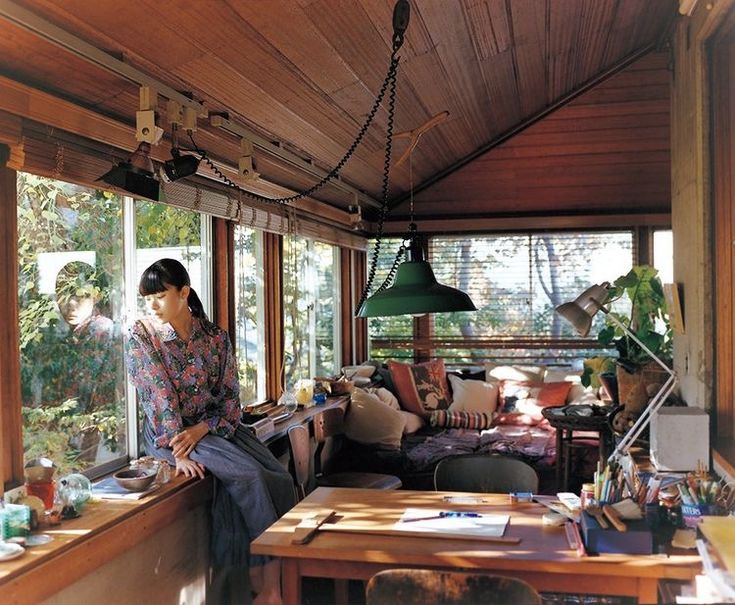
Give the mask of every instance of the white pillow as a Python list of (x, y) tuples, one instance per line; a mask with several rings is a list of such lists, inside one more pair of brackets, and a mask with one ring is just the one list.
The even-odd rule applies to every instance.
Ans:
[(345, 435), (350, 439), (357, 442), (370, 445), (374, 444), (392, 448), (399, 449), (406, 421), (399, 411), (393, 409), (382, 403), (378, 397), (361, 389), (353, 389), (351, 396), (351, 402), (345, 417)]
[(548, 369), (544, 378), (544, 382), (571, 382), (574, 384), (581, 384), (581, 372), (570, 369)]
[(546, 370), (544, 366), (516, 365), (497, 365), (491, 362), (485, 363), (486, 381), (491, 382), (493, 379), (498, 380), (510, 380), (522, 382), (525, 381), (539, 382), (543, 381)]
[(425, 419), (418, 415), (404, 410), (400, 410), (400, 414), (402, 415), (405, 420), (405, 426), (403, 430), (403, 434), (412, 434), (416, 432), (425, 426)]
[(448, 379), (451, 383), (453, 403), (448, 407), (449, 411), (460, 411), (475, 412), (491, 414), (495, 411), (498, 401), (499, 382), (494, 380), (490, 382), (469, 379), (465, 380), (449, 373)]
[(368, 389), (368, 392), (377, 396), (382, 403), (395, 410), (401, 410), (398, 400), (394, 394), (386, 388), (382, 387), (377, 387), (379, 388)]
[(598, 405), (603, 403), (597, 396), (596, 390), (589, 387), (585, 387), (580, 384), (573, 384), (567, 397), (567, 403), (572, 405), (585, 404)]

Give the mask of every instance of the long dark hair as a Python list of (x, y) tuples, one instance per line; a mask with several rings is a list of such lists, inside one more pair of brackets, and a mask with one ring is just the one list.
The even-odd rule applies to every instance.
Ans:
[(204, 320), (208, 319), (198, 295), (192, 287), (189, 275), (184, 265), (175, 259), (165, 258), (155, 262), (144, 271), (139, 282), (139, 294), (143, 296), (164, 292), (169, 285), (179, 289), (189, 285), (189, 293), (187, 303), (194, 317)]

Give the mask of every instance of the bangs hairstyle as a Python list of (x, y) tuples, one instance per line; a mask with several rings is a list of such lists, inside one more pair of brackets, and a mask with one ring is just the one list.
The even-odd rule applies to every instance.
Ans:
[(184, 286), (191, 286), (190, 279), (186, 270), (182, 264), (175, 260), (171, 259), (163, 259), (149, 266), (142, 274), (139, 284), (139, 292), (141, 296), (145, 296), (164, 292), (169, 285), (180, 289)]

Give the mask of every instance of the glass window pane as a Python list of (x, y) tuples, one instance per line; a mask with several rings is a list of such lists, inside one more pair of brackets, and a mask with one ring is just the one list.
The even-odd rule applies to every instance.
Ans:
[(235, 338), (239, 368), (240, 390), (240, 399), (243, 404), (265, 399), (265, 369), (263, 312), (264, 314), (263, 283), (262, 238), (260, 232), (241, 226), (236, 226), (234, 235), (235, 241), (235, 266), (234, 270), (236, 331)]
[(18, 173), (18, 225), (20, 350), (24, 452), (26, 460), (42, 456), (50, 458), (60, 467), (60, 473), (86, 469), (126, 454), (125, 378), (120, 330), (122, 315), (122, 203), (116, 195), (24, 173)]
[(673, 261), (673, 231), (669, 230), (656, 230), (653, 235), (653, 264), (659, 272), (659, 277), (664, 284), (674, 282)]
[(315, 376), (332, 376), (339, 372), (335, 355), (337, 351), (337, 342), (336, 327), (339, 323), (338, 306), (339, 295), (338, 268), (338, 248), (331, 245), (314, 241), (312, 259), (316, 275), (316, 286), (314, 303), (315, 317)]
[[(633, 261), (633, 240), (631, 232), (589, 232), (583, 233), (506, 234), (500, 235), (432, 238), (430, 242), (430, 260), (437, 279), (440, 283), (466, 291), (478, 308), (477, 312), (433, 314), (434, 336), (442, 338), (451, 337), (465, 339), (496, 337), (577, 338), (571, 327), (553, 312), (555, 307), (574, 298), (590, 285), (613, 280), (629, 271)], [(455, 350), (459, 362), (468, 362), (475, 358), (533, 356), (545, 356), (559, 359), (559, 353), (550, 349), (545, 351), (504, 350), (464, 350)], [(604, 321), (600, 313), (596, 318), (591, 333), (597, 333)], [(453, 356), (447, 351), (437, 351), (437, 354)], [(567, 351), (566, 357), (575, 356), (577, 352)]]
[(337, 264), (337, 249), (333, 246), (297, 236), (283, 236), (284, 320), (285, 344), (284, 377), (286, 387), (291, 387), (301, 378), (336, 374), (339, 366), (336, 331), (339, 320)]
[[(383, 346), (379, 341), (386, 339), (413, 339), (413, 318), (409, 315), (387, 317), (374, 317), (368, 319), (369, 357), (373, 359), (390, 359), (413, 358), (413, 350)], [(387, 278), (390, 270), (394, 265), (398, 250), (403, 241), (399, 238), (384, 238), (381, 242), (380, 254), (377, 261), (374, 280), (369, 294), (374, 294)], [(368, 262), (372, 262), (375, 242), (373, 240), (368, 257)]]
[[(201, 230), (201, 214), (159, 203), (137, 200), (135, 205), (136, 211), (136, 279), (140, 277), (145, 269), (158, 259), (171, 258), (178, 260), (186, 267), (191, 279), (192, 286), (201, 298), (204, 287), (205, 271), (202, 265)], [(138, 313), (146, 314), (145, 306), (142, 297), (138, 297)], [(137, 292), (137, 280), (135, 286)]]

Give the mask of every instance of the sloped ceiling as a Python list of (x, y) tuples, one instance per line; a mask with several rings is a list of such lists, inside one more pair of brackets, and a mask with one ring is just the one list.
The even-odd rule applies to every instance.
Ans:
[[(432, 216), (514, 212), (576, 212), (594, 205), (600, 212), (636, 201), (629, 191), (649, 187), (655, 191), (648, 206), (668, 205), (667, 177), (661, 163), (668, 151), (660, 146), (668, 118), (663, 116), (666, 61), (662, 55), (617, 74), (620, 69), (660, 45), (677, 13), (674, 0), (415, 0), (398, 70), (395, 132), (413, 130), (441, 111), (450, 116), (423, 135), (410, 161), (417, 201), (426, 202), (419, 212)], [(134, 0), (126, 2), (75, 0), (24, 0), (15, 4), (174, 88), (191, 94), (211, 111), (220, 112), (326, 170), (335, 165), (353, 141), (379, 89), (388, 65), (392, 32), (393, 0)], [(138, 102), (138, 85), (82, 59), (4, 17), (0, 19), (0, 74), (133, 126)], [(653, 116), (651, 129), (632, 137), (643, 145), (649, 134), (657, 142), (650, 172), (623, 159), (598, 158), (610, 171), (585, 168), (584, 181), (600, 194), (539, 195), (539, 191), (561, 190), (571, 171), (560, 150), (579, 125), (602, 117), (613, 119), (620, 129), (648, 128), (639, 116)], [(382, 108), (362, 144), (340, 174), (345, 181), (379, 200), (387, 114)], [(566, 108), (497, 147), (496, 143), (596, 81), (614, 73), (623, 84), (618, 92), (588, 93)], [(216, 158), (237, 164), (238, 140), (201, 121), (196, 140)], [(256, 156), (263, 178), (295, 190), (307, 186), (310, 180), (262, 151)], [(407, 213), (405, 197), (409, 189), (409, 161), (391, 174), (390, 196), (398, 214)], [(311, 197), (342, 209), (353, 202), (344, 193), (328, 186)], [(545, 161), (522, 166), (514, 161), (538, 144), (557, 149)], [(588, 136), (587, 142), (615, 155), (617, 142)], [(396, 157), (406, 150), (407, 139), (399, 139), (394, 147)], [(625, 153), (637, 153), (630, 136)]]

